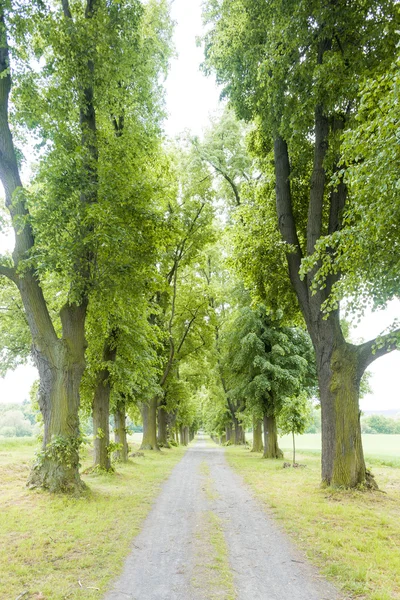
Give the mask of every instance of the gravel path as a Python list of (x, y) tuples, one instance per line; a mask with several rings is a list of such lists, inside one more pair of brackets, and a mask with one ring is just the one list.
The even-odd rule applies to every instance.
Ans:
[[(320, 577), (317, 572), (296, 549), (253, 497), (239, 476), (227, 465), (222, 448), (207, 445), (206, 439), (200, 439), (194, 446), (190, 447), (165, 484), (156, 503), (144, 523), (141, 533), (135, 538), (132, 551), (126, 562), (123, 573), (103, 600), (272, 600), (339, 600), (340, 596), (334, 588)], [(227, 556), (227, 568), (231, 575), (233, 584), (230, 592), (224, 590), (204, 564), (216, 551), (209, 542), (210, 532), (205, 525), (205, 516), (213, 516), (212, 523), (220, 523)]]

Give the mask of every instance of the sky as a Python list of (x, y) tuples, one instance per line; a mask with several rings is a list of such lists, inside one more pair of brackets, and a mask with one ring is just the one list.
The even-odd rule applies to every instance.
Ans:
[[(219, 100), (220, 92), (213, 77), (205, 77), (200, 70), (200, 65), (203, 59), (202, 49), (196, 45), (196, 38), (202, 34), (201, 8), (201, 0), (174, 0), (172, 4), (172, 16), (176, 23), (174, 39), (177, 55), (172, 62), (166, 85), (166, 101), (168, 118), (165, 124), (165, 132), (172, 137), (189, 129), (193, 134), (200, 135), (209, 123), (209, 118), (220, 110)], [(373, 392), (360, 401), (361, 410), (396, 410), (400, 412), (400, 388), (399, 384), (400, 364), (400, 352), (394, 352), (376, 361), (369, 367), (372, 374), (370, 382)], [(0, 379), (0, 402), (21, 402), (29, 397), (29, 390), (37, 375), (36, 369), (32, 366), (18, 367), (14, 372), (8, 373), (5, 379)], [(400, 302), (393, 302), (386, 311), (375, 313), (368, 313), (357, 327), (352, 330), (352, 338), (356, 341), (371, 339), (384, 330), (396, 317), (400, 317)], [(6, 247), (10, 248), (12, 241), (12, 235), (7, 237), (3, 235), (0, 245), (0, 251)]]

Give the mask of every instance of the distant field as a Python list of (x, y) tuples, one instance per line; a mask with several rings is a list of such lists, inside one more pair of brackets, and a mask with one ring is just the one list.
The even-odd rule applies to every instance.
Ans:
[[(362, 435), (364, 451), (366, 455), (370, 454), (372, 455), (387, 456), (400, 458), (400, 435), (374, 434)], [(321, 450), (321, 434), (305, 434), (301, 436), (296, 436), (296, 448), (304, 450)], [(292, 445), (292, 439), (290, 435), (280, 437), (280, 446), (284, 449), (291, 449)]]

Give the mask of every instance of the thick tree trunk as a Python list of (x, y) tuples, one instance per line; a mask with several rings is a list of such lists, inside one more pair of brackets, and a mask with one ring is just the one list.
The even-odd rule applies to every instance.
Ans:
[(65, 306), (61, 312), (64, 337), (52, 346), (52, 352), (47, 356), (40, 352), (34, 343), (33, 354), (40, 376), (39, 397), (39, 406), (44, 420), (44, 434), (41, 454), (33, 467), (28, 482), (29, 487), (42, 487), (52, 492), (78, 493), (85, 487), (79, 476), (79, 449), (81, 441), (78, 412), (80, 400), (79, 392), (81, 379), (85, 368), (84, 352), (85, 348), (84, 328), (86, 307)]
[(359, 366), (359, 353), (356, 347), (345, 343), (338, 347), (332, 354), (330, 362), (325, 367), (320, 369), (319, 376), (321, 399), (322, 443), (322, 479), (325, 484), (337, 487), (354, 487), (367, 481), (367, 476), (362, 446), (359, 403), (359, 388), (362, 371)]
[(244, 432), (242, 425), (241, 425), (236, 417), (235, 416), (233, 420), (234, 422), (234, 444), (237, 445), (242, 445), (245, 443), (245, 439)]
[(226, 426), (226, 442), (229, 443), (227, 444), (232, 443), (232, 423), (228, 423)]
[(158, 451), (159, 449), (157, 442), (157, 417), (158, 401), (157, 397), (153, 397), (148, 403), (142, 403), (140, 407), (143, 421), (143, 435), (141, 447), (141, 450), (154, 450)]
[(190, 427), (186, 426), (184, 428), (184, 433), (185, 445), (188, 445), (190, 440), (189, 439), (189, 428)]
[(222, 445), (226, 444), (227, 439), (226, 438), (226, 434), (221, 434), (219, 439), (219, 443)]
[(157, 442), (159, 447), (163, 447), (170, 448), (170, 445), (168, 441), (168, 421), (165, 406), (161, 403), (158, 409), (158, 433)]
[(120, 449), (118, 449), (114, 452), (114, 456), (115, 460), (122, 462), (128, 462), (128, 445), (127, 441), (126, 420), (126, 408), (125, 403), (122, 399), (118, 403), (114, 412), (114, 423), (115, 421), (114, 429), (115, 443), (120, 445)]
[(267, 458), (276, 459), (283, 458), (283, 452), (279, 449), (278, 442), (276, 420), (275, 416), (270, 416), (264, 415), (263, 421), (264, 429), (264, 449), (263, 458)]
[(261, 420), (253, 418), (253, 443), (252, 447), (251, 452), (263, 452), (262, 431), (262, 425)]

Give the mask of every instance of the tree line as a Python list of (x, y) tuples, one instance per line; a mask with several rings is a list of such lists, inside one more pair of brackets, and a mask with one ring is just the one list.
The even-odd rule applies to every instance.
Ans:
[[(388, 97), (396, 93), (395, 47), (398, 42), (396, 2), (304, 4), (242, 0), (209, 2), (206, 7), (205, 71), (215, 71), (230, 104), (201, 140), (187, 136), (172, 142), (163, 136), (164, 103), (162, 82), (172, 53), (170, 8), (164, 0), (139, 1), (65, 0), (58, 2), (0, 1), (0, 176), (5, 192), (4, 223), (10, 222), (15, 234), (15, 251), (0, 258), (0, 331), (3, 371), (32, 357), (39, 371), (38, 403), (43, 422), (43, 445), (30, 475), (29, 486), (76, 493), (84, 488), (79, 472), (80, 418), (93, 416), (95, 468), (111, 470), (111, 449), (127, 461), (126, 415), (143, 423), (143, 450), (157, 450), (178, 441), (186, 445), (200, 426), (242, 444), (245, 424), (253, 423), (255, 446), (268, 458), (279, 457), (277, 422), (298, 432), (305, 429), (311, 397), (320, 396), (322, 421), (322, 479), (326, 484), (353, 487), (371, 480), (363, 459), (358, 398), (361, 376), (372, 361), (398, 347), (398, 329), (357, 346), (349, 341), (339, 313), (339, 299), (350, 296), (352, 308), (362, 312), (370, 300), (377, 308), (398, 295), (398, 189), (394, 172), (399, 148), (392, 148), (396, 117)], [(378, 176), (373, 212), (369, 204), (371, 190), (370, 170)], [(115, 443), (110, 442), (110, 413), (114, 421)], [(23, 154), (35, 147), (28, 165)]]

